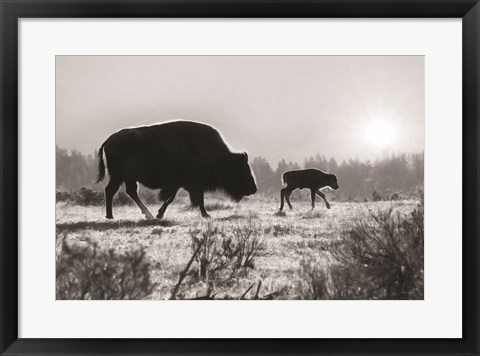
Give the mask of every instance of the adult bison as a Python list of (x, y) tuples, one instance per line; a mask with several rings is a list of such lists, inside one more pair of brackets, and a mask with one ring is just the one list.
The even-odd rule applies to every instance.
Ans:
[(222, 190), (234, 200), (239, 201), (245, 196), (255, 193), (257, 189), (254, 177), (248, 163), (247, 153), (235, 153), (231, 151), (217, 130), (210, 126), (201, 123), (186, 121), (173, 121), (155, 125), (123, 129), (110, 136), (101, 146), (99, 152), (99, 173), (97, 182), (102, 181), (105, 176), (105, 164), (103, 158), (104, 152), (110, 180), (105, 189), (106, 209), (106, 218), (112, 219), (112, 200), (120, 185), (125, 182), (127, 193), (138, 206), (147, 218), (154, 218), (137, 194), (137, 181), (152, 189), (161, 189), (160, 198), (164, 203), (158, 211), (157, 218), (162, 218), (168, 206), (174, 199), (178, 190), (182, 187), (189, 192), (192, 205), (199, 207), (203, 217), (209, 217), (204, 205), (204, 195), (206, 191)]
[(327, 209), (330, 209), (330, 205), (325, 196), (320, 190), (322, 188), (328, 186), (333, 189), (338, 189), (339, 187), (336, 176), (333, 174), (323, 172), (317, 169), (307, 169), (303, 170), (294, 170), (285, 172), (282, 176), (282, 180), (286, 186), (281, 191), (281, 203), (280, 210), (283, 210), (284, 204), (284, 198), (285, 198), (290, 209), (293, 209), (289, 199), (292, 192), (296, 189), (300, 189), (307, 188), (311, 190), (311, 200), (312, 210), (315, 206), (315, 195), (318, 195), (325, 201)]

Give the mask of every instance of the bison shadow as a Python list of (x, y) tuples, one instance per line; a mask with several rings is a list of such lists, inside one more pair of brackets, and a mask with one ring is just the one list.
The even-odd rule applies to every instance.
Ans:
[(97, 221), (86, 221), (70, 223), (57, 223), (56, 226), (57, 232), (72, 232), (84, 230), (96, 230), (101, 231), (112, 230), (122, 228), (135, 228), (153, 226), (157, 226), (168, 227), (173, 226), (178, 224), (175, 221), (162, 219), (162, 220), (153, 219), (151, 220), (139, 220)]
[(218, 219), (221, 221), (226, 221), (237, 220), (247, 218), (246, 216), (235, 214), (233, 214), (226, 217), (220, 218)]

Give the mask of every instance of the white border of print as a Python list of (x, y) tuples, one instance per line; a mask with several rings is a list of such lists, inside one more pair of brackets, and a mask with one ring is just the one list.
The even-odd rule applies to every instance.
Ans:
[[(237, 337), (298, 338), (458, 338), (462, 336), (461, 300), (462, 172), (462, 144), (461, 19), (289, 19), (227, 20), (223, 19), (81, 20), (21, 19), (19, 26), (20, 43), (19, 136), (19, 337), (26, 338), (172, 338)], [(271, 301), (248, 302), (216, 301), (55, 301), (55, 255), (52, 247), (55, 236), (55, 55), (425, 55), (426, 82), (425, 199), (426, 210), (425, 225), (425, 301)], [(444, 162), (449, 162), (448, 203), (445, 199), (445, 182), (435, 178), (444, 175)]]

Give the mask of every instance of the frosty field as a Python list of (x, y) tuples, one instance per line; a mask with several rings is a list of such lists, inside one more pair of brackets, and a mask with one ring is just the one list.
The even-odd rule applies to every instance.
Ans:
[[(331, 202), (331, 209), (327, 210), (322, 201), (318, 201), (315, 210), (311, 210), (309, 201), (292, 198), (293, 210), (286, 209), (285, 213), (278, 213), (278, 198), (261, 196), (245, 199), (237, 205), (223, 198), (206, 195), (206, 209), (211, 214), (211, 219), (203, 219), (198, 210), (190, 207), (187, 197), (179, 197), (169, 207), (163, 220), (146, 220), (135, 205), (114, 205), (114, 220), (106, 220), (103, 206), (82, 206), (59, 201), (56, 206), (57, 260), (62, 254), (62, 240), (69, 246), (83, 246), (88, 240), (97, 243), (100, 250), (110, 250), (122, 254), (140, 248), (144, 250), (151, 281), (154, 285), (152, 292), (146, 299), (169, 299), (202, 236), (209, 235), (212, 241), (218, 241), (207, 249), (207, 242), (188, 268), (176, 294), (177, 299), (187, 299), (207, 297), (234, 299), (303, 299), (302, 284), (307, 283), (306, 289), (315, 289), (312, 283), (309, 287), (304, 266), (312, 261), (318, 266), (327, 268), (336, 263), (329, 249), (332, 244), (339, 243), (346, 232), (358, 223), (372, 221), (371, 213), (381, 213), (391, 210), (398, 217), (409, 216), (420, 203), (415, 200), (368, 202)], [(228, 267), (225, 255), (215, 256), (220, 248), (226, 249), (224, 241), (239, 234), (247, 234), (261, 245), (249, 262), (235, 269), (231, 263)], [(206, 257), (217, 258), (215, 267), (207, 261)], [(154, 213), (160, 207), (149, 204), (150, 211)], [(318, 276), (314, 270), (311, 275), (312, 280)]]

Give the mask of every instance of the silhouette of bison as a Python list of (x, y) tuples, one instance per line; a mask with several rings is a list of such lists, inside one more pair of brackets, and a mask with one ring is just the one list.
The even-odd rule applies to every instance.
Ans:
[(247, 153), (236, 153), (231, 151), (217, 130), (205, 124), (187, 121), (173, 121), (155, 125), (123, 129), (111, 135), (101, 146), (99, 152), (98, 177), (97, 182), (102, 181), (105, 176), (105, 164), (103, 158), (104, 152), (110, 180), (105, 189), (106, 211), (106, 218), (112, 219), (112, 199), (122, 183), (126, 184), (126, 192), (139, 207), (146, 218), (154, 218), (137, 194), (137, 181), (152, 189), (161, 189), (160, 198), (164, 202), (158, 211), (157, 218), (162, 218), (168, 206), (175, 198), (177, 192), (181, 187), (189, 192), (192, 206), (199, 207), (203, 217), (209, 217), (204, 205), (204, 195), (206, 191), (222, 190), (233, 199), (238, 202), (245, 196), (255, 193), (257, 189), (254, 177), (248, 163)]
[(284, 204), (284, 197), (290, 209), (293, 209), (289, 199), (292, 192), (296, 189), (302, 189), (307, 188), (311, 190), (311, 200), (312, 210), (315, 206), (315, 195), (318, 195), (325, 201), (327, 209), (330, 209), (330, 205), (325, 196), (319, 189), (328, 186), (333, 189), (338, 189), (339, 187), (336, 176), (333, 174), (323, 172), (317, 169), (307, 169), (303, 170), (294, 170), (285, 172), (282, 176), (283, 183), (287, 185), (281, 191), (281, 202), (280, 211), (283, 210)]

